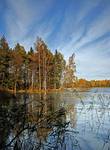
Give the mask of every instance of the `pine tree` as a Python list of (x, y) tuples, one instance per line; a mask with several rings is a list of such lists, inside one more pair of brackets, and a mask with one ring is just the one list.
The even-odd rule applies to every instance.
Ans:
[(54, 63), (54, 87), (55, 89), (60, 87), (61, 85), (61, 80), (63, 71), (65, 67), (65, 61), (62, 54), (56, 50), (55, 53), (53, 61)]
[(1, 87), (3, 87), (8, 88), (9, 78), (9, 60), (10, 62), (9, 49), (8, 42), (6, 40), (4, 36), (0, 39), (0, 83)]

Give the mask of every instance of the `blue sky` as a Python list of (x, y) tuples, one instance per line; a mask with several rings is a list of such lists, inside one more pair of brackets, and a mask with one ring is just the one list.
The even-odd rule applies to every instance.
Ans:
[(64, 54), (66, 60), (73, 52), (77, 55), (75, 59), (77, 68), (77, 75), (79, 78), (96, 79), (110, 79), (110, 0), (0, 0), (0, 36), (5, 35), (11, 47), (13, 47), (16, 42), (20, 42), (28, 50), (33, 44), (36, 40), (36, 37), (39, 36), (45, 41), (50, 49), (54, 52), (55, 48), (59, 50)]

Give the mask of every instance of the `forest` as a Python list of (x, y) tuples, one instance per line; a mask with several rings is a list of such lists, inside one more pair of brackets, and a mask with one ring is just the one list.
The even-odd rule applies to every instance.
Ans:
[(35, 43), (34, 44), (34, 48), (31, 47), (29, 51), (25, 50), (25, 49), (21, 44), (17, 43), (14, 48), (10, 48), (8, 43), (5, 37), (4, 36), (0, 38), (0, 90), (11, 90), (15, 92), (20, 90), (24, 90), (35, 91), (35, 90), (39, 91), (44, 90), (44, 91), (54, 89), (84, 87), (110, 87), (110, 80), (97, 81), (93, 80), (92, 81), (88, 81), (84, 79), (78, 79), (75, 75), (76, 70), (75, 59), (75, 54), (71, 54), (73, 55), (69, 57), (67, 63), (63, 55), (60, 51), (56, 50), (53, 54), (52, 52), (41, 38), (37, 37), (37, 39)]
[(31, 47), (29, 51), (27, 52), (23, 46), (18, 43), (17, 43), (13, 49), (9, 47), (9, 45), (5, 37), (0, 38), (0, 89), (3, 90), (9, 89), (14, 91), (15, 92), (18, 90), (37, 90), (58, 89), (62, 87), (65, 83), (71, 83), (75, 80), (75, 76), (74, 76), (76, 65), (75, 67), (74, 56), (75, 58), (74, 53), (69, 59), (68, 63), (67, 65), (65, 59), (64, 61), (64, 56), (57, 50), (56, 49), (54, 55), (49, 49), (45, 43), (39, 36), (34, 44), (34, 49)]

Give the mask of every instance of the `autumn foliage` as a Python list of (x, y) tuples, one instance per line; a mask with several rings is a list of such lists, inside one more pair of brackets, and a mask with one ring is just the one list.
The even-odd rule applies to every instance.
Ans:
[(110, 80), (97, 81), (93, 80), (94, 81), (88, 81), (84, 79), (78, 79), (75, 75), (76, 70), (75, 59), (75, 54), (73, 54), (69, 57), (68, 61), (65, 61), (64, 56), (57, 50), (53, 53), (42, 39), (38, 37), (35, 43), (34, 44), (34, 48), (31, 47), (29, 51), (25, 50), (23, 46), (18, 43), (17, 43), (13, 49), (9, 47), (7, 40), (3, 36), (0, 40), (0, 89), (8, 89), (12, 90), (16, 92), (18, 90), (29, 90), (34, 91), (32, 90), (37, 90), (41, 91), (42, 90), (46, 91), (48, 89), (70, 88), (79, 87), (109, 87), (110, 85)]

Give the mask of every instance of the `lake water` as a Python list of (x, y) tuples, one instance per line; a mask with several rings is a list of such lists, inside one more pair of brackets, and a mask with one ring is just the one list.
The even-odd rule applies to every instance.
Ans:
[(0, 93), (0, 149), (7, 150), (67, 150), (110, 150), (110, 88), (94, 88), (79, 92), (77, 91), (72, 91), (66, 90), (62, 93), (53, 93), (45, 95), (43, 94), (17, 94), (16, 96), (4, 93)]

